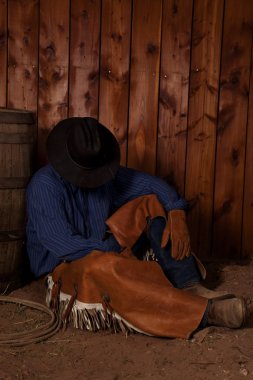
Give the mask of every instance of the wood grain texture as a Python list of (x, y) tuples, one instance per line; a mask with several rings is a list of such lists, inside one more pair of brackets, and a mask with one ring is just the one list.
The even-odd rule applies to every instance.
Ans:
[(102, 5), (101, 54), (100, 80), (99, 113), (99, 120), (111, 130), (116, 137), (120, 145), (121, 151), (121, 164), (125, 165), (126, 161), (127, 133), (128, 116), (129, 82), (129, 66), (130, 48), (131, 26), (131, 0), (104, 0)]
[(14, 280), (14, 277), (20, 278), (23, 274), (25, 259), (23, 242), (25, 234), (25, 209), (26, 185), (32, 173), (33, 161), (33, 148), (34, 140), (33, 140), (35, 124), (30, 123), (28, 124), (20, 122), (16, 123), (10, 123), (10, 118), (7, 112), (0, 110), (1, 117), (0, 126), (0, 250), (1, 254), (0, 267), (0, 277), (1, 281)]
[(39, 3), (38, 0), (8, 0), (8, 29), (9, 33), (8, 38), (8, 99), (7, 104), (9, 108), (13, 108), (33, 110), (37, 110), (37, 88), (38, 66), (38, 7)]
[(239, 2), (235, 0), (226, 0), (223, 38), (221, 72), (220, 95), (217, 142), (215, 194), (214, 209), (214, 228), (213, 255), (221, 258), (239, 258), (241, 245), (242, 211), (245, 153), (249, 84), (251, 57), (251, 53), (250, 48), (252, 40), (252, 0), (246, 0)]
[(100, 0), (76, 0), (71, 2), (71, 19), (70, 42), (70, 72), (69, 95), (69, 116), (83, 116), (98, 117), (98, 100), (99, 78), (100, 23), (100, 16), (101, 8)]
[(162, 12), (162, 3), (160, 0), (155, 3), (151, 0), (145, 0), (145, 7), (142, 0), (134, 0), (133, 5), (132, 38), (131, 61), (130, 103), (129, 112), (128, 154), (128, 158), (127, 162), (128, 166), (149, 172), (154, 174), (156, 167), (156, 152), (157, 130), (158, 106), (159, 64), (160, 66), (160, 45)]
[(221, 47), (223, 12), (224, 8), (223, 1), (219, 0), (196, 0), (194, 4), (193, 30), (192, 41), (191, 64), (191, 72), (189, 102), (188, 132), (187, 145), (185, 195), (191, 206), (188, 218), (192, 242), (192, 246), (193, 250), (202, 256), (209, 256), (211, 251), (211, 243), (213, 200), (214, 174), (216, 139), (216, 125), (217, 121)]
[(7, 0), (0, 0), (0, 107), (4, 107), (6, 106), (7, 84)]
[(166, 178), (177, 187), (180, 193), (184, 195), (185, 167), (186, 141), (187, 131), (188, 96), (189, 86), (190, 58), (192, 14), (192, 0), (163, 0), (163, 7), (162, 39), (161, 58), (160, 86), (159, 97), (159, 122), (157, 152), (157, 174)]
[[(253, 148), (252, 150), (253, 144), (253, 65), (253, 46), (252, 48), (251, 67), (250, 88), (248, 108), (248, 117), (247, 134), (246, 153), (245, 172), (244, 193), (243, 216), (242, 246), (242, 250), (241, 254), (243, 258), (249, 259), (253, 259), (253, 235), (252, 231), (253, 221)], [(251, 25), (253, 26), (253, 11)]]
[(39, 132), (38, 137), (39, 141), (38, 150), (38, 157), (40, 164), (47, 162), (46, 155), (46, 149), (45, 144), (48, 133), (56, 123), (68, 116), (68, 74), (69, 40), (69, 0), (57, 0), (53, 1), (47, 0), (40, 0), (40, 36), (39, 59), (39, 93), (38, 116), (38, 122)]
[(33, 170), (33, 151), (35, 123), (11, 123), (9, 116), (13, 111), (3, 112), (0, 110), (1, 117), (0, 128), (0, 212), (0, 231), (18, 230), (24, 228), (25, 216), (25, 186), (31, 175)]
[[(69, 116), (94, 116), (111, 129), (121, 144), (122, 164), (165, 177), (175, 184), (180, 193), (185, 194), (192, 207), (188, 218), (194, 251), (201, 257), (228, 258), (253, 257), (253, 241), (251, 234), (253, 221), (252, 118), (252, 87), (252, 46), (253, 0), (53, 0), (0, 0), (0, 107), (14, 107), (37, 110), (39, 123), (38, 157), (40, 166), (47, 162), (45, 142), (50, 130), (58, 121)], [(9, 159), (10, 152), (4, 152), (1, 159), (2, 164)], [(16, 139), (20, 137), (18, 133), (7, 138)], [(15, 177), (12, 181), (20, 185), (19, 180)], [(10, 183), (4, 179), (3, 184)]]

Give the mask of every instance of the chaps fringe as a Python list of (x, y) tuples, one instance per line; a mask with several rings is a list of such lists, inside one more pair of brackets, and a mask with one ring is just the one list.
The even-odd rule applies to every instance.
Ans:
[[(69, 323), (75, 328), (94, 332), (102, 330), (109, 330), (113, 333), (123, 332), (126, 336), (130, 333), (139, 332), (148, 335), (148, 334), (136, 328), (126, 321), (115, 312), (111, 308), (108, 301), (108, 296), (105, 296), (102, 303), (98, 303), (90, 304), (81, 302), (76, 299), (73, 302), (73, 296), (64, 293), (60, 291), (56, 293), (58, 298), (57, 301), (58, 307), (56, 312), (63, 322), (63, 326), (65, 326)], [(47, 289), (46, 304), (50, 307), (51, 304), (55, 305), (56, 301), (52, 297), (54, 296), (53, 292), (55, 285), (51, 276), (48, 276), (46, 282)]]

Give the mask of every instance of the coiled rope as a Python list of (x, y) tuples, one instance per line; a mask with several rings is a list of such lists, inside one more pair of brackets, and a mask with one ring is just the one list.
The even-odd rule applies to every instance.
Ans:
[(54, 335), (60, 330), (62, 323), (61, 319), (58, 318), (54, 312), (47, 307), (43, 305), (36, 302), (24, 300), (12, 297), (6, 296), (0, 296), (0, 303), (10, 303), (27, 306), (27, 307), (41, 311), (49, 315), (51, 319), (47, 323), (41, 326), (28, 331), (21, 332), (15, 333), (4, 334), (0, 334), (0, 346), (4, 345), (21, 347), (33, 343), (37, 343), (46, 340)]

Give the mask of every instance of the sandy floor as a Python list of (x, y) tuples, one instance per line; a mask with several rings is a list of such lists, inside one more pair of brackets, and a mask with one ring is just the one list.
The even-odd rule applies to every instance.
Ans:
[[(246, 327), (239, 330), (232, 330), (220, 328), (210, 328), (208, 335), (195, 337), (190, 340), (172, 339), (163, 339), (145, 336), (140, 334), (132, 334), (127, 337), (120, 333), (115, 335), (109, 332), (95, 333), (80, 331), (70, 327), (65, 331), (61, 331), (47, 341), (19, 348), (7, 347), (0, 348), (0, 379), (94, 379), (109, 380), (136, 379), (203, 380), (216, 378), (224, 380), (233, 379), (253, 379), (253, 319), (251, 318)], [(253, 296), (253, 264), (238, 265), (239, 264), (208, 264), (209, 275), (207, 281), (209, 287), (233, 291), (240, 296)], [(31, 328), (32, 323), (43, 323), (43, 316), (29, 310), (21, 310), (7, 304), (1, 304), (0, 323), (1, 331), (16, 328)], [(44, 303), (45, 289), (42, 281), (38, 281), (12, 292), (12, 296)]]

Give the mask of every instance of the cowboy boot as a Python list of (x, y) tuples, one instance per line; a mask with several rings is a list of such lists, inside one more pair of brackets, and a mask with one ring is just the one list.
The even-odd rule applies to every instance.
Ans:
[(216, 300), (220, 299), (219, 300), (234, 298), (235, 298), (235, 295), (226, 291), (219, 291), (211, 290), (205, 287), (199, 283), (195, 283), (195, 284), (190, 285), (183, 288), (182, 290), (184, 290), (196, 295), (204, 297), (208, 299)]
[(211, 302), (208, 314), (207, 324), (217, 326), (232, 328), (239, 328), (243, 326), (249, 316), (251, 311), (246, 302), (243, 298), (235, 298), (231, 299), (221, 300), (216, 300)]

